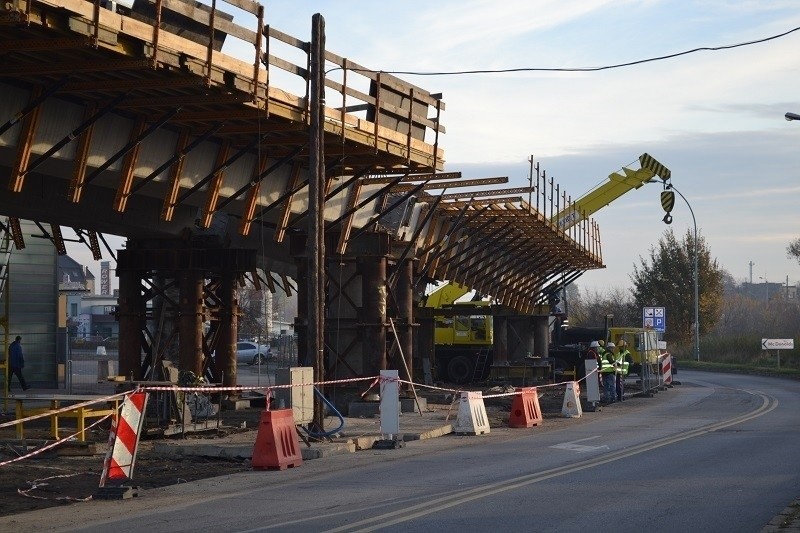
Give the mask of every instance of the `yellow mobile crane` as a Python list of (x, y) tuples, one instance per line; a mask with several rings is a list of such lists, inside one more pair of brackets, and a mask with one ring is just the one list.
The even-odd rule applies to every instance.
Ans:
[[(457, 310), (458, 314), (449, 313), (450, 316), (436, 316), (435, 321), (435, 358), (433, 364), (438, 379), (459, 383), (487, 378), (492, 362), (492, 347), (493, 341), (492, 316), (484, 314), (491, 302), (477, 298), (468, 302), (455, 302), (470, 292), (470, 287), (453, 282), (447, 282), (436, 289), (424, 299), (421, 305), (428, 308)], [(565, 230), (582, 221), (631, 190), (637, 189), (657, 176), (664, 182), (671, 178), (671, 171), (645, 152), (638, 159), (641, 168), (635, 170), (626, 167), (609, 175), (607, 181), (587, 193), (552, 217), (551, 221)], [(582, 355), (574, 350), (558, 350), (560, 357), (575, 353), (576, 359)], [(568, 366), (579, 366), (577, 362), (566, 361)]]

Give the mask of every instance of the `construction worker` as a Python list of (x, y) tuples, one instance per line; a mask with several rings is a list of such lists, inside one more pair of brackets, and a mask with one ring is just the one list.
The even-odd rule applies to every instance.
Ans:
[(615, 402), (616, 392), (616, 373), (615, 356), (614, 352), (615, 346), (613, 342), (607, 342), (604, 353), (601, 356), (601, 362), (600, 371), (603, 381), (603, 395), (604, 403), (609, 404)]
[(627, 348), (627, 342), (623, 339), (618, 342), (618, 350), (615, 358), (616, 366), (616, 397), (617, 401), (624, 401), (624, 384), (629, 368), (629, 360), (631, 355)]

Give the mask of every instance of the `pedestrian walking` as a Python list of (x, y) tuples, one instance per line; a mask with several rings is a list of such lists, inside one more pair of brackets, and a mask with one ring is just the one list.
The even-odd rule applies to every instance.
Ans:
[(21, 343), (22, 337), (20, 336), (16, 336), (15, 341), (9, 345), (9, 356), (8, 361), (10, 374), (8, 384), (8, 390), (11, 391), (11, 377), (16, 376), (24, 392), (29, 387), (23, 375), (22, 371), (24, 367), (24, 357)]

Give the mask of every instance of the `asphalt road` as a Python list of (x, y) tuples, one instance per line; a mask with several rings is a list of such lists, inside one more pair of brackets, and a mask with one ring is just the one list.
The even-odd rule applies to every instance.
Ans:
[(253, 472), (149, 491), (142, 498), (120, 502), (90, 502), (65, 512), (57, 508), (0, 519), (0, 530), (13, 525), (15, 530), (146, 531), (404, 531), (658, 531), (758, 531), (800, 493), (800, 410), (800, 382), (760, 377), (680, 371), (681, 385), (629, 409), (626, 402), (557, 429), (497, 430), (480, 437), (447, 437), (414, 443), (401, 450), (371, 451), (303, 463), (302, 467), (281, 472)]

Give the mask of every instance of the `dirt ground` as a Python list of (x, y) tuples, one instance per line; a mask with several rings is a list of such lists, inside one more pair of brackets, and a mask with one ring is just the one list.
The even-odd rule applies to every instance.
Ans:
[[(92, 497), (97, 491), (107, 448), (109, 423), (92, 431), (89, 444), (71, 443), (9, 465), (0, 466), (0, 515), (7, 515), (54, 506), (66, 505)], [(175, 458), (159, 456), (153, 450), (154, 438), (143, 437), (137, 454), (133, 481), (125, 483), (145, 489), (194, 481), (200, 479), (250, 470), (249, 460), (230, 460), (215, 458), (191, 457)], [(217, 437), (223, 438), (233, 432), (251, 431), (255, 435), (263, 408), (253, 408), (239, 411), (223, 411), (222, 417), (223, 429), (186, 435), (186, 439)], [(0, 429), (0, 463), (25, 454), (21, 444), (12, 427)], [(511, 404), (511, 398), (485, 400), (490, 427), (506, 427)], [(37, 448), (48, 440), (49, 431), (47, 419), (25, 423), (28, 450)], [(543, 416), (547, 418), (560, 416), (564, 389), (543, 394), (540, 400)], [(0, 414), (0, 422), (10, 421), (14, 417)], [(451, 421), (456, 419), (457, 404), (452, 413)], [(501, 391), (484, 389), (485, 395)], [(437, 408), (446, 410), (449, 406), (440, 404)], [(72, 433), (67, 426), (67, 435)]]

